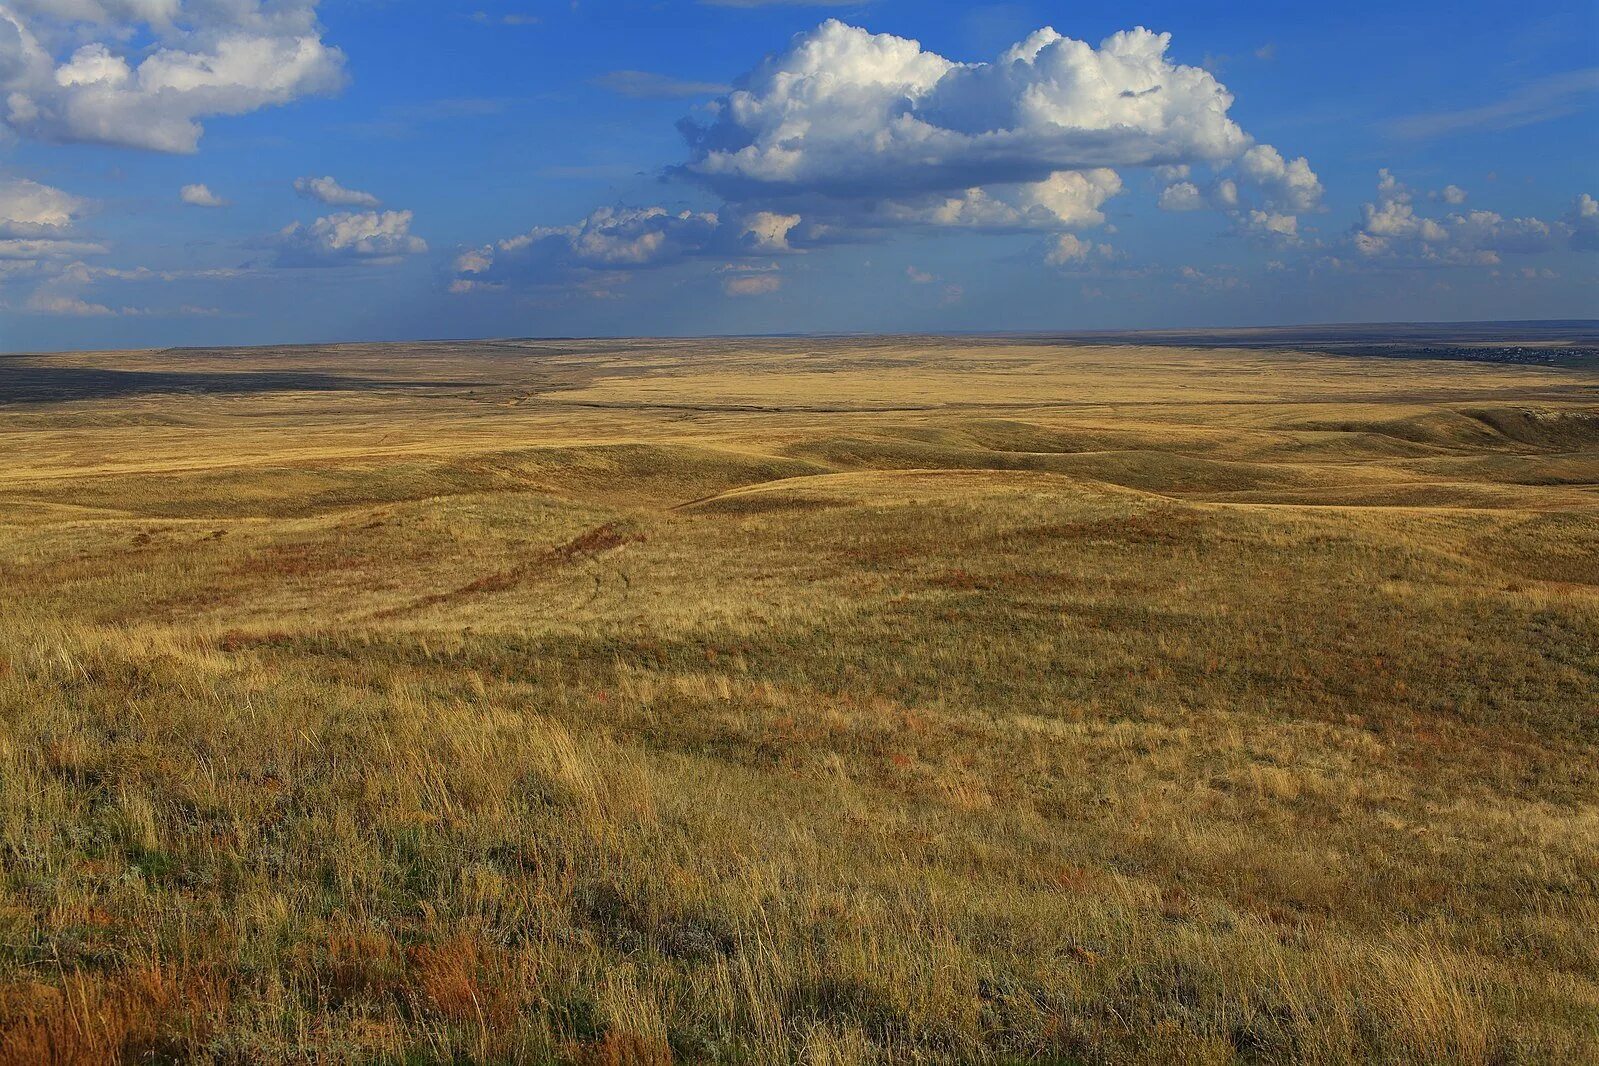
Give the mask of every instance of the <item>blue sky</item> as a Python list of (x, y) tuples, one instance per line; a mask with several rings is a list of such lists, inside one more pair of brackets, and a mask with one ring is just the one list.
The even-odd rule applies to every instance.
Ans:
[(470, 336), (1133, 328), (1341, 321), (1599, 317), (1599, 8), (1583, 4), (962, 4), (884, 0), (867, 4), (323, 0), (0, 0), (0, 346), (3, 350)]

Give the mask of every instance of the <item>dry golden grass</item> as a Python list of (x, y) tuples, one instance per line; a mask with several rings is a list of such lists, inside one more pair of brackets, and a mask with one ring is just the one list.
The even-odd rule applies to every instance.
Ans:
[(31, 396), (0, 411), (0, 1064), (210, 1060), (249, 1062), (1558, 1062), (1599, 1061), (1599, 375), (1586, 370), (934, 339), (917, 340), (516, 343), (56, 356), (0, 359), (0, 390)]

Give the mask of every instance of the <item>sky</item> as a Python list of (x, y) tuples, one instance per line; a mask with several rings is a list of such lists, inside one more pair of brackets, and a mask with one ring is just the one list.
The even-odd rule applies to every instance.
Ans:
[(1599, 317), (1599, 4), (1577, 2), (1127, 3), (804, 2), (795, 0), (0, 0), (0, 351), (467, 337), (1060, 330)]

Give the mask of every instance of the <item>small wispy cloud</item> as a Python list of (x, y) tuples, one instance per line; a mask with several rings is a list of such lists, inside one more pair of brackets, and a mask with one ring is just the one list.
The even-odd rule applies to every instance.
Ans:
[(731, 87), (721, 83), (679, 79), (661, 74), (636, 70), (615, 70), (594, 78), (592, 84), (626, 97), (642, 99), (664, 99), (723, 94)]
[(370, 193), (343, 187), (331, 175), (322, 177), (304, 177), (296, 179), (293, 184), (296, 191), (302, 196), (332, 206), (377, 207), (381, 202), (378, 197)]
[(530, 26), (537, 25), (542, 21), (539, 16), (519, 13), (512, 13), (496, 15), (479, 9), (470, 15), (470, 19), (475, 22), (486, 25), (517, 26)]
[(540, 176), (565, 180), (619, 179), (643, 175), (647, 173), (646, 168), (636, 164), (614, 163), (592, 163), (588, 164), (553, 164), (539, 168), (537, 172)]
[(781, 276), (774, 273), (759, 273), (732, 276), (726, 277), (723, 282), (723, 290), (728, 296), (746, 297), (769, 295), (778, 291), (782, 284)]
[[(1215, 53), (1207, 51), (1202, 56), (1200, 66), (1214, 74), (1221, 74), (1236, 60), (1244, 57), (1229, 53)], [(1267, 42), (1249, 53), (1257, 60), (1263, 62), (1273, 62), (1277, 55), (1277, 46), (1275, 42)]]
[(450, 97), (429, 101), (398, 106), (386, 109), (385, 114), (394, 119), (402, 121), (432, 122), (503, 114), (516, 101), (500, 97)]
[(338, 128), (358, 136), (400, 140), (418, 136), (428, 124), (489, 117), (502, 114), (519, 101), (513, 98), (493, 97), (453, 97), (384, 107), (375, 119), (343, 124)]
[(1416, 114), (1395, 119), (1387, 124), (1387, 131), (1393, 136), (1410, 139), (1430, 139), (1471, 131), (1501, 131), (1535, 124), (1566, 116), (1582, 110), (1587, 104), (1584, 98), (1599, 91), (1599, 66), (1549, 76), (1524, 86), (1497, 101), (1476, 107)]
[(228, 206), (228, 202), (214, 193), (203, 183), (185, 184), (180, 190), (179, 195), (181, 202), (193, 206), (212, 208)]
[(863, 6), (871, 0), (698, 0), (702, 5), (735, 8), (753, 8), (783, 6), (794, 7), (824, 7)]

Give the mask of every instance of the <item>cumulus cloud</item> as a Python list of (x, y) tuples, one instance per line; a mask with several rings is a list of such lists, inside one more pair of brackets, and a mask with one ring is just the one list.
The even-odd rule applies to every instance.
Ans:
[(1051, 230), (1097, 226), (1106, 221), (1100, 207), (1123, 188), (1120, 176), (1110, 168), (1097, 168), (1086, 171), (1066, 171), (1053, 174), (1043, 181), (1018, 185), (977, 186), (946, 195), (921, 196), (862, 204), (856, 218), (868, 226), (916, 226), (994, 230)]
[(1092, 250), (1092, 243), (1081, 239), (1074, 234), (1066, 233), (1058, 237), (1046, 260), (1050, 265), (1059, 265), (1072, 262), (1080, 262), (1086, 260)]
[(1586, 251), (1599, 251), (1599, 200), (1584, 192), (1577, 197), (1565, 218), (1566, 225), (1570, 228), (1572, 245), (1576, 249)]
[(958, 63), (922, 48), (918, 42), (829, 20), (756, 68), (722, 103), (708, 125), (684, 124), (694, 155), (684, 170), (731, 200), (746, 198), (755, 190), (778, 192), (798, 188), (848, 195), (897, 195), (1041, 181), (1057, 172), (1098, 167), (1146, 166), (1235, 157), (1249, 146), (1248, 136), (1225, 115), (1233, 98), (1208, 72), (1168, 61), (1169, 36), (1139, 29), (1113, 34), (1097, 48), (1044, 28), (988, 63)]
[[(1287, 159), (1271, 145), (1259, 145), (1227, 115), (1234, 98), (1209, 71), (1173, 62), (1167, 55), (1171, 37), (1140, 28), (1113, 34), (1096, 47), (1043, 28), (987, 62), (956, 62), (906, 39), (829, 20), (758, 65), (710, 109), (709, 118), (681, 123), (691, 158), (672, 172), (706, 187), (739, 210), (779, 211), (800, 216), (799, 238), (857, 239), (905, 226), (1047, 231), (1076, 230), (1104, 224), (1103, 204), (1123, 190), (1123, 170), (1148, 167), (1171, 184), (1162, 201), (1168, 209), (1260, 210), (1280, 217), (1319, 208), (1323, 187), (1305, 158)], [(1230, 172), (1205, 192), (1189, 177), (1195, 164)]]
[(781, 286), (781, 275), (774, 273), (731, 274), (723, 280), (724, 293), (731, 296), (757, 296), (768, 295), (779, 290)]
[(373, 208), (380, 206), (381, 200), (371, 193), (342, 187), (332, 176), (318, 177), (302, 177), (295, 180), (294, 187), (297, 193), (306, 198), (315, 200), (330, 206), (362, 207)]
[(461, 253), (455, 260), (455, 271), (473, 280), (494, 282), (510, 278), (541, 280), (581, 271), (632, 269), (661, 265), (691, 256), (735, 251), (731, 242), (742, 236), (770, 246), (786, 234), (785, 220), (763, 219), (751, 223), (744, 233), (734, 235), (717, 214), (686, 211), (673, 212), (659, 206), (643, 208), (603, 207), (576, 223), (564, 226), (541, 226), (509, 238)]
[(322, 266), (356, 262), (387, 262), (428, 250), (424, 239), (409, 233), (413, 214), (408, 211), (341, 212), (319, 218), (307, 226), (295, 222), (280, 232), (276, 241), (278, 266)]
[(745, 217), (742, 221), (740, 236), (752, 251), (765, 254), (789, 249), (788, 235), (802, 220), (799, 215), (762, 211), (756, 211)]
[(1054, 239), (1046, 256), (1046, 264), (1053, 266), (1069, 266), (1086, 264), (1091, 257), (1110, 258), (1114, 253), (1114, 249), (1107, 243), (1095, 243), (1068, 232), (1059, 235)]
[(28, 179), (0, 177), (0, 236), (21, 237), (39, 237), (63, 232), (80, 217), (86, 207), (85, 201), (61, 190)]
[(203, 183), (184, 185), (180, 190), (179, 196), (181, 201), (186, 204), (199, 207), (214, 208), (227, 206), (229, 202), (215, 194)]
[(536, 230), (523, 238), (501, 243), (502, 249), (514, 251), (519, 243), (526, 242), (527, 247), (544, 246), (570, 256), (578, 263), (588, 266), (643, 266), (703, 248), (720, 221), (715, 214), (686, 211), (674, 213), (658, 207), (642, 209), (600, 209), (579, 224), (546, 232)]
[[(109, 248), (101, 242), (81, 239), (72, 230), (88, 207), (83, 199), (61, 190), (28, 179), (0, 177), (0, 281), (8, 284), (28, 279), (42, 282), (32, 295), (42, 301), (75, 296), (53, 283), (70, 275), (82, 258), (108, 254)], [(92, 313), (84, 307), (69, 311), (65, 302), (56, 313)], [(43, 312), (42, 304), (32, 304), (30, 309)]]
[(108, 304), (85, 297), (85, 291), (102, 279), (137, 281), (164, 277), (146, 268), (121, 268), (86, 265), (83, 258), (105, 256), (112, 250), (100, 241), (82, 239), (73, 229), (87, 209), (87, 202), (67, 192), (24, 178), (0, 178), (0, 285), (33, 284), (26, 299), (12, 305), (27, 313), (75, 317), (95, 317), (157, 313), (143, 308)]
[(1289, 161), (1273, 146), (1261, 144), (1250, 148), (1241, 157), (1238, 166), (1241, 177), (1262, 193), (1268, 206), (1280, 208), (1293, 212), (1311, 211), (1320, 206), (1324, 188), (1304, 157)]
[[(1320, 205), (1321, 184), (1307, 162), (1255, 142), (1228, 114), (1234, 98), (1210, 72), (1169, 59), (1170, 36), (1139, 28), (1114, 34), (1095, 46), (1043, 28), (986, 62), (959, 62), (925, 49), (916, 41), (828, 20), (761, 62), (696, 119), (680, 122), (689, 157), (667, 173), (700, 187), (723, 202), (714, 213), (671, 212), (661, 208), (604, 208), (575, 226), (541, 228), (470, 252), (457, 264), (462, 279), (495, 281), (576, 269), (632, 269), (696, 255), (773, 255), (847, 241), (875, 240), (906, 229), (959, 229), (1042, 233), (1054, 237), (1106, 224), (1106, 204), (1124, 190), (1124, 170), (1144, 167), (1175, 183), (1165, 201), (1268, 214), (1271, 233), (1291, 228), (1282, 218)], [(1230, 172), (1205, 192), (1188, 177), (1194, 165)]]
[(1163, 210), (1180, 212), (1202, 210), (1206, 205), (1206, 198), (1197, 185), (1190, 181), (1180, 181), (1167, 186), (1162, 192), (1157, 205)]
[(1417, 212), (1412, 191), (1387, 169), (1381, 169), (1375, 199), (1361, 206), (1361, 222), (1355, 227), (1351, 239), (1357, 251), (1367, 260), (1386, 260), (1447, 265), (1495, 265), (1503, 254), (1538, 254), (1568, 248), (1583, 250), (1599, 248), (1599, 205), (1585, 195), (1579, 196), (1564, 219), (1551, 222), (1534, 217), (1507, 217), (1489, 210), (1456, 211), (1442, 217), (1430, 217)]
[(1256, 209), (1252, 209), (1246, 215), (1240, 216), (1240, 224), (1246, 232), (1273, 237), (1292, 243), (1298, 241), (1298, 218), (1294, 215)]
[(203, 131), (202, 118), (241, 114), (340, 89), (344, 79), (342, 52), (323, 42), (313, 0), (238, 0), (180, 3), (175, 0), (14, 0), (0, 7), (0, 89), (4, 94), (3, 123), (21, 135), (54, 141), (102, 143), (167, 152), (194, 152)]
[(36, 313), (77, 317), (100, 317), (114, 315), (118, 312), (106, 305), (87, 301), (80, 297), (44, 291), (39, 291), (31, 295), (24, 306), (26, 310)]
[(147, 308), (103, 302), (86, 294), (97, 282), (105, 280), (139, 282), (166, 279), (166, 274), (143, 267), (127, 268), (91, 266), (77, 259), (67, 259), (63, 246), (74, 242), (57, 241), (54, 259), (35, 260), (30, 273), (43, 279), (20, 306), (22, 310), (35, 314), (70, 317), (140, 316), (144, 315), (210, 313), (202, 309), (186, 306), (173, 311), (158, 311)]
[(1305, 157), (1289, 160), (1273, 145), (1257, 144), (1244, 151), (1234, 166), (1223, 168), (1220, 175), (1205, 188), (1186, 177), (1164, 187), (1157, 204), (1165, 211), (1196, 211), (1209, 208), (1230, 216), (1237, 232), (1288, 244), (1300, 242), (1298, 214), (1320, 209), (1325, 189)]

